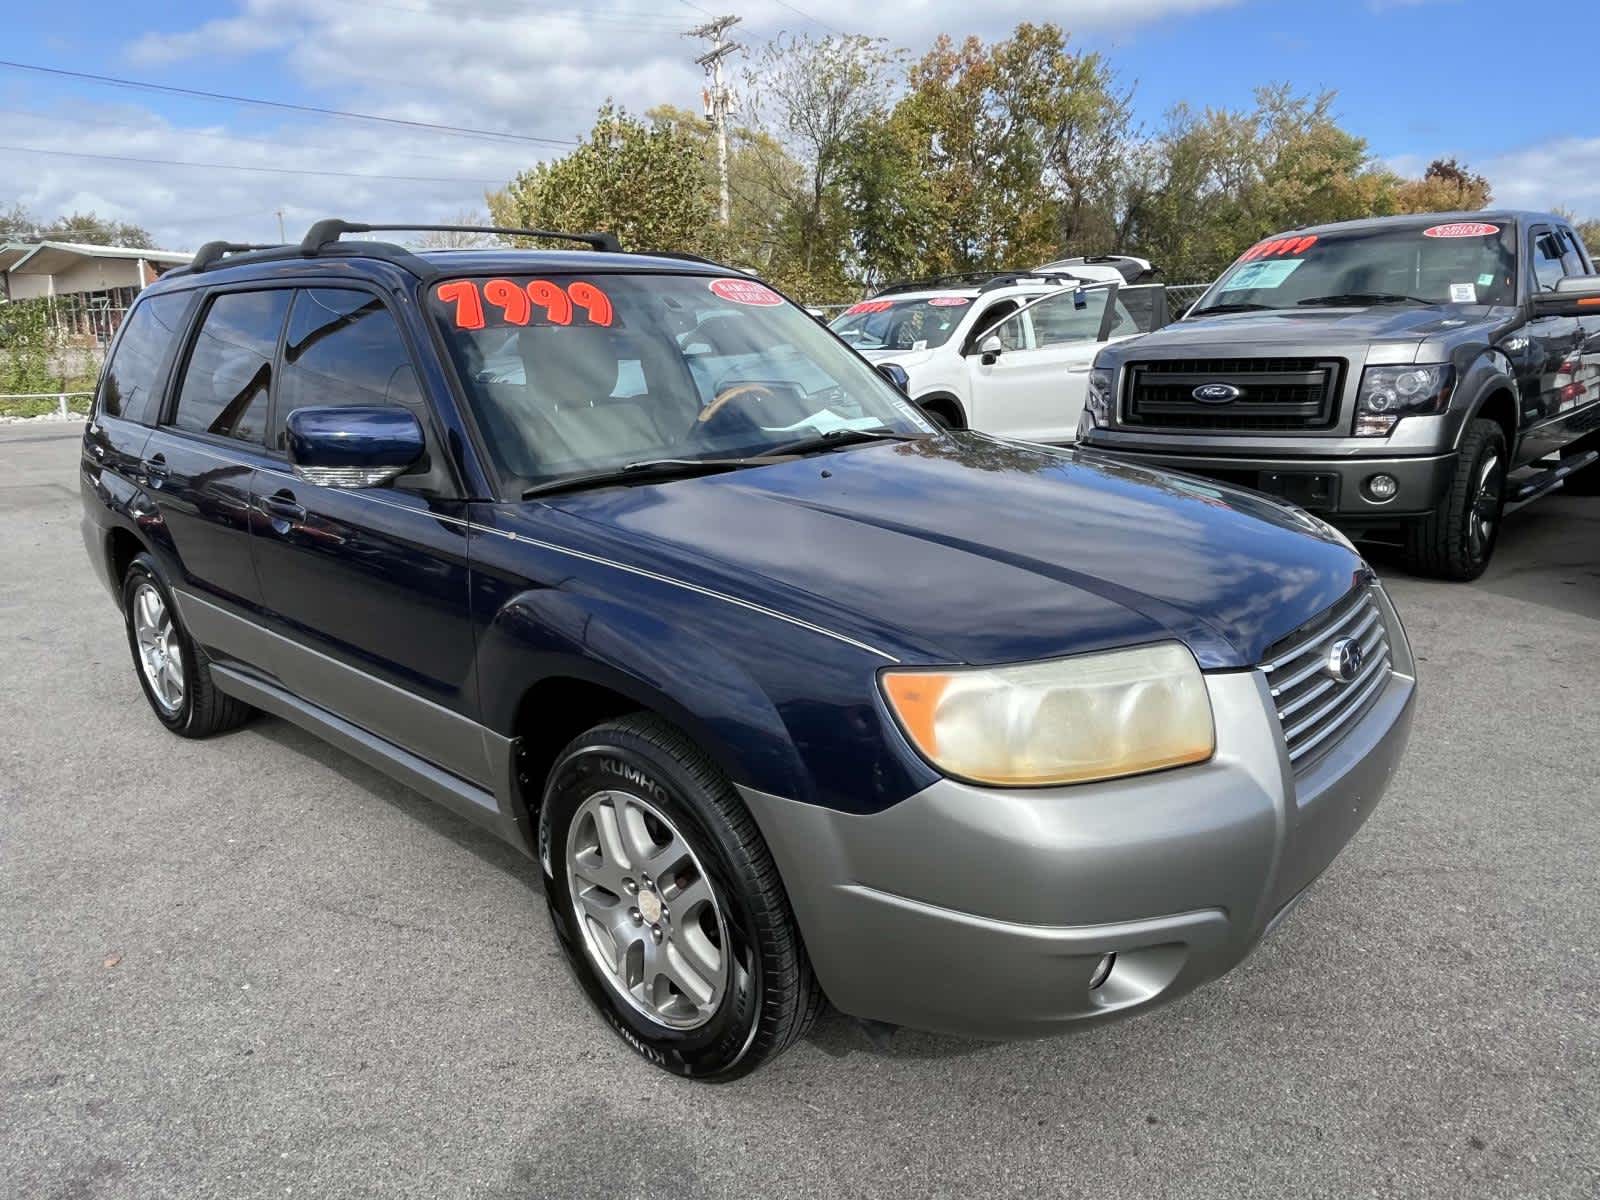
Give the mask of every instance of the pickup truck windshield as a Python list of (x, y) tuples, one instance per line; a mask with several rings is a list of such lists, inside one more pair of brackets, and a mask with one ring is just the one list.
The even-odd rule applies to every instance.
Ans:
[(1356, 307), (1377, 304), (1515, 303), (1515, 249), (1511, 228), (1484, 222), (1455, 223), (1374, 228), (1313, 235), (1283, 234), (1256, 244), (1226, 272), (1192, 316), (1210, 311), (1300, 308), (1313, 306)]
[(427, 298), (489, 451), (514, 495), (579, 473), (601, 478), (609, 471), (652, 460), (727, 460), (756, 456), (799, 443), (846, 444), (855, 439), (818, 440), (838, 430), (920, 435), (933, 429), (871, 366), (838, 343), (815, 320), (755, 279), (638, 273), (460, 278), (430, 284)]
[(867, 300), (852, 306), (831, 323), (832, 330), (853, 347), (863, 350), (895, 349), (914, 350), (938, 347), (946, 342), (970, 310), (971, 300), (967, 296), (946, 295), (933, 297)]

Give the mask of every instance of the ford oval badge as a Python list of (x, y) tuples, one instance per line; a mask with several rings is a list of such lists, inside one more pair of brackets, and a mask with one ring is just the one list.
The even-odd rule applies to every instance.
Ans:
[(1195, 400), (1206, 404), (1217, 405), (1230, 403), (1240, 398), (1243, 394), (1242, 389), (1230, 384), (1214, 382), (1204, 384), (1194, 388), (1191, 394)]

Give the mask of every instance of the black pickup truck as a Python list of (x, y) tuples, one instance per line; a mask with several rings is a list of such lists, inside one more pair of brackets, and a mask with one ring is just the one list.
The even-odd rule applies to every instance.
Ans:
[(1464, 581), (1479, 576), (1490, 560), (1504, 512), (1561, 486), (1592, 491), (1600, 443), (1600, 277), (1587, 249), (1564, 218), (1544, 213), (1497, 211), (1381, 218), (1294, 229), (1256, 243), (1214, 283), (1183, 319), (1145, 337), (1108, 347), (1096, 357), (1078, 437), (1081, 444), (1266, 491), (1310, 509), (1357, 536), (1399, 541), (1407, 566), (1420, 573)]

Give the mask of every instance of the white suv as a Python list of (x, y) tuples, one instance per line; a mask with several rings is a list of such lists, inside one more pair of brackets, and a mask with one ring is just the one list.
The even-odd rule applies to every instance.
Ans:
[(875, 364), (897, 364), (909, 377), (908, 395), (933, 419), (949, 427), (974, 429), (1023, 440), (1062, 443), (1073, 439), (1084, 400), (1088, 371), (1097, 352), (1107, 344), (1152, 331), (1168, 321), (1164, 287), (1146, 282), (1153, 274), (1147, 261), (1122, 257), (1066, 260), (1032, 272), (986, 272), (897, 285), (844, 311), (829, 327)]

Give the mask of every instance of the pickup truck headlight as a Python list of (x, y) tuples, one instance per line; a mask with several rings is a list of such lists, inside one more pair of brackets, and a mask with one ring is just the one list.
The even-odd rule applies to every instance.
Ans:
[(1103, 368), (1095, 368), (1089, 371), (1083, 411), (1079, 421), (1078, 437), (1082, 436), (1091, 429), (1110, 426), (1114, 384), (1114, 371)]
[(1387, 366), (1367, 367), (1363, 373), (1358, 398), (1355, 437), (1387, 437), (1402, 416), (1443, 413), (1448, 406), (1453, 385), (1454, 369), (1446, 364)]
[(1214, 722), (1206, 685), (1194, 656), (1182, 644), (1172, 642), (1023, 665), (976, 668), (888, 670), (880, 676), (885, 699), (911, 742), (927, 760), (945, 774), (992, 786), (1032, 786), (1074, 783), (1132, 775), (1210, 759), (1215, 749)]

